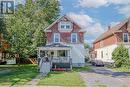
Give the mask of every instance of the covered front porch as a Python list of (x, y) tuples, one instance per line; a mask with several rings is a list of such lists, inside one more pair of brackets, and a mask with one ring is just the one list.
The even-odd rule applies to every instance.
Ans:
[(63, 69), (67, 68), (68, 69), (72, 69), (72, 65), (71, 52), (71, 47), (69, 46), (63, 45), (58, 43), (56, 44), (47, 45), (43, 47), (39, 47), (38, 50), (38, 57), (39, 59), (43, 59), (44, 61), (52, 63), (51, 64), (51, 68), (52, 70), (57, 69)]

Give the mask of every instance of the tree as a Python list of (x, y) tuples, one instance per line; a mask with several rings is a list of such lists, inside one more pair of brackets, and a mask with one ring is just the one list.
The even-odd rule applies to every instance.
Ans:
[(125, 64), (128, 64), (129, 59), (128, 50), (122, 43), (121, 45), (120, 45), (114, 50), (112, 54), (112, 58), (115, 62), (114, 63), (116, 67), (120, 67)]
[(44, 29), (58, 17), (59, 11), (59, 2), (55, 0), (35, 0), (37, 1), (31, 0), (26, 0), (26, 2), (23, 6), (22, 4), (18, 5), (17, 5), (16, 9), (15, 14), (10, 16), (7, 20), (6, 22), (7, 24), (8, 38), (7, 38), (9, 43), (11, 46), (10, 50), (11, 52), (19, 54), (20, 58), (27, 58), (31, 55), (35, 55), (36, 53), (36, 49), (38, 46), (45, 45), (46, 37), (45, 39)]
[[(4, 16), (1, 15), (0, 20), (0, 40), (2, 38), (2, 39), (6, 37), (7, 35), (6, 25)], [(2, 42), (0, 41), (0, 48), (4, 47), (3, 46)]]
[(3, 34), (4, 38), (7, 34), (6, 27), (5, 18), (1, 16), (0, 19), (0, 34)]
[(84, 46), (86, 50), (87, 48), (90, 49), (91, 48), (89, 44), (85, 43)]

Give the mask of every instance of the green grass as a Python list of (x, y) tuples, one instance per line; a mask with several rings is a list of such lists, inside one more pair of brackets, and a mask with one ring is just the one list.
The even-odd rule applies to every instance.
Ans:
[(130, 74), (130, 66), (126, 66), (128, 67), (122, 67), (112, 69), (115, 71), (121, 72), (125, 72)]
[(79, 72), (84, 71), (91, 71), (92, 69), (88, 66), (84, 67), (79, 67), (81, 68), (75, 67), (74, 66), (73, 71)]
[(49, 76), (47, 76), (39, 82), (39, 85), (50, 86), (59, 86), (72, 87), (76, 87), (74, 86), (79, 87), (85, 87), (84, 81), (82, 80), (78, 72), (81, 71), (86, 71), (91, 69), (89, 67), (85, 67), (83, 68), (75, 68), (71, 71), (67, 72), (51, 72), (47, 75)]
[(37, 66), (35, 65), (22, 65), (18, 67), (17, 65), (2, 65), (1, 67), (0, 65), (0, 69), (3, 70), (10, 70), (10, 72), (6, 73), (0, 73), (0, 85), (15, 85), (13, 84), (17, 85), (15, 84), (19, 85), (22, 85), (31, 80), (33, 79), (31, 78), (33, 78), (38, 74), (37, 70)]

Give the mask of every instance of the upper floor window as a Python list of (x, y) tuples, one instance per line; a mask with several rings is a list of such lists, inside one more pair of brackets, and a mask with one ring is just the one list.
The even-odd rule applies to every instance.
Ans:
[(60, 34), (58, 33), (54, 33), (54, 43), (59, 43), (60, 41)]
[(64, 29), (62, 30), (67, 29), (71, 29), (72, 24), (70, 23), (72, 22), (60, 22), (60, 29)]
[(129, 42), (129, 37), (128, 33), (123, 33), (123, 42)]
[(103, 41), (100, 41), (100, 47), (103, 47)]
[(71, 36), (71, 41), (72, 43), (76, 43), (77, 41), (77, 33), (72, 33)]

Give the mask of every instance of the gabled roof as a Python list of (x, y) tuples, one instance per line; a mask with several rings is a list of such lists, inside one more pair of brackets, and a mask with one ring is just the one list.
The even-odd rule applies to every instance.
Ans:
[(113, 33), (119, 30), (120, 30), (121, 27), (125, 25), (129, 20), (130, 22), (130, 18), (127, 19), (121, 22), (115, 26), (109, 29), (98, 37), (94, 42), (95, 43), (104, 39), (112, 35), (113, 34), (115, 34)]
[(45, 32), (52, 27), (52, 26), (63, 18), (66, 18), (71, 22), (75, 24), (79, 27), (80, 27), (81, 30), (81, 26), (78, 24), (72, 19), (68, 16), (66, 15), (65, 15), (60, 17), (49, 26), (44, 30)]

